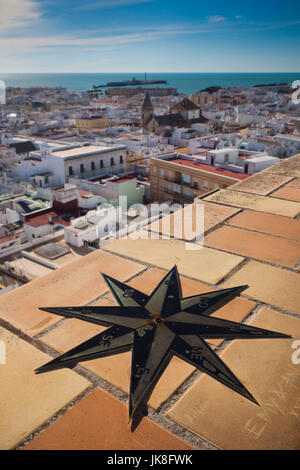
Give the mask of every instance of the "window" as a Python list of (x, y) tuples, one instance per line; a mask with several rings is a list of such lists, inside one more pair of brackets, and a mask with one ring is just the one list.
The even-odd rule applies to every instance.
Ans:
[(164, 177), (164, 169), (160, 169), (160, 176), (163, 177)]
[(204, 189), (208, 189), (209, 185), (208, 187), (208, 182), (207, 181), (203, 181), (203, 187)]
[(120, 164), (121, 164), (125, 163), (123, 161), (123, 155), (121, 155), (120, 158)]
[(182, 174), (181, 177), (182, 183), (183, 185), (187, 185), (189, 186), (191, 182), (191, 178), (190, 175), (184, 174)]
[(84, 165), (82, 164), (80, 164), (80, 172), (83, 173), (84, 171)]
[(103, 160), (100, 160), (100, 169), (104, 168)]
[(114, 166), (114, 159), (115, 158), (111, 157), (111, 166)]
[(152, 168), (152, 173), (153, 175), (157, 175), (157, 169), (154, 165)]
[(92, 171), (95, 170), (95, 163), (93, 160), (91, 163), (91, 169)]

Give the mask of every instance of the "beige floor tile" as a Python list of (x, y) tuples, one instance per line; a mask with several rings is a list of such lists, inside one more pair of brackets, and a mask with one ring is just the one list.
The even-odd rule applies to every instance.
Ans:
[(49, 357), (26, 342), (4, 329), (0, 327), (0, 341), (3, 341), (6, 347), (6, 365), (0, 365), (1, 382), (0, 395), (0, 449), (9, 449), (14, 447), (27, 436), (80, 393), (89, 386), (89, 382), (75, 373), (68, 370), (51, 372), (47, 374), (35, 375), (34, 370), (51, 359)]
[[(164, 216), (163, 218), (148, 225), (147, 229), (153, 232), (157, 232), (164, 235), (167, 235), (172, 238), (182, 239), (187, 241), (191, 241), (196, 239), (209, 229), (238, 212), (238, 209), (231, 208), (227, 206), (218, 205), (206, 202), (202, 203), (194, 203), (189, 205), (185, 208), (169, 215)], [(203, 219), (200, 211), (203, 207), (204, 212)]]
[(277, 164), (272, 166), (265, 170), (264, 169), (264, 173), (269, 173), (294, 177), (300, 177), (300, 154), (285, 159), (281, 161)]
[(133, 240), (129, 238), (125, 240), (118, 240), (107, 245), (104, 249), (115, 254), (119, 254), (148, 264), (166, 269), (170, 269), (177, 263), (179, 272), (183, 275), (210, 283), (215, 284), (221, 280), (225, 275), (243, 261), (242, 257), (220, 252), (220, 251), (204, 248), (197, 250), (190, 250), (186, 249), (186, 243), (178, 240)]
[(249, 288), (242, 293), (244, 295), (291, 312), (300, 314), (300, 277), (299, 273), (276, 267), (271, 266), (254, 261), (250, 261), (221, 285), (225, 288), (237, 285), (249, 284)]
[(293, 353), (292, 344), (295, 339), (300, 339), (300, 320), (276, 312), (270, 309), (263, 308), (251, 323), (251, 325), (292, 335), (294, 339), (268, 339), (236, 340), (227, 347), (221, 356), (224, 361), (260, 403), (259, 407), (206, 375), (202, 376), (190, 390), (186, 392), (177, 404), (172, 408), (168, 414), (173, 420), (222, 449), (279, 450), (300, 448), (300, 366), (292, 364), (291, 358)]
[(262, 195), (266, 195), (278, 188), (280, 186), (290, 181), (293, 178), (289, 177), (280, 175), (275, 175), (263, 173), (258, 173), (247, 179), (235, 184), (230, 187), (231, 190), (235, 190), (244, 192), (257, 194)]
[(300, 203), (276, 198), (272, 198), (264, 196), (225, 189), (226, 190), (221, 190), (205, 198), (205, 200), (222, 204), (227, 204), (231, 206), (254, 210), (274, 214), (291, 217), (295, 217), (300, 211)]
[(294, 179), (285, 185), (285, 187), (289, 187), (293, 188), (300, 189), (300, 178), (296, 178)]

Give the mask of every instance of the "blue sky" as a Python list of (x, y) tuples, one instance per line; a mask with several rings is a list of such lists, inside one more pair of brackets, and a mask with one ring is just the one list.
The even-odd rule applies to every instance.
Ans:
[(159, 72), (300, 72), (300, 2), (285, 0), (220, 1), (183, 0), (84, 0), (0, 0), (0, 67), (2, 72)]

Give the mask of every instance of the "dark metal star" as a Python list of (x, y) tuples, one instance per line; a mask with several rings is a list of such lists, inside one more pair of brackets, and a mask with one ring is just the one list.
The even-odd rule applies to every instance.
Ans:
[(208, 344), (203, 340), (213, 338), (230, 339), (273, 338), (287, 338), (291, 336), (209, 316), (237, 296), (249, 286), (246, 285), (224, 289), (182, 299), (180, 279), (175, 265), (149, 296), (104, 274), (104, 278), (120, 306), (54, 307), (40, 308), (42, 310), (56, 314), (110, 327), (106, 330), (37, 369), (35, 373), (42, 373), (62, 368), (73, 368), (79, 362), (117, 354), (132, 350), (131, 373), (129, 401), (129, 420), (133, 419), (132, 428), (136, 427), (143, 415), (147, 415), (147, 402), (153, 390), (174, 354), (258, 405), (255, 399)]

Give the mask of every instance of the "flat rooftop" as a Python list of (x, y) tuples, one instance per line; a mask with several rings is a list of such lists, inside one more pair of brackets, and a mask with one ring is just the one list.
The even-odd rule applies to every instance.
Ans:
[[(300, 341), (300, 153), (227, 188), (209, 195), (170, 216), (170, 228), (155, 222), (135, 233), (135, 237), (113, 240), (102, 249), (90, 253), (2, 296), (0, 307), (0, 338), (7, 348), (7, 365), (1, 365), (0, 412), (1, 416), (0, 449), (63, 450), (138, 450), (142, 449), (163, 450), (217, 449), (244, 450), (299, 450), (299, 407), (300, 367), (292, 361), (294, 341)], [(134, 433), (130, 432), (127, 409), (131, 354), (127, 353), (80, 363), (80, 368), (61, 370), (39, 375), (33, 373), (36, 368), (105, 330), (100, 326), (72, 319), (67, 319), (39, 310), (39, 307), (107, 305), (116, 305), (100, 271), (149, 295), (175, 263), (178, 267), (184, 297), (240, 285), (249, 285), (247, 289), (216, 312), (213, 316), (290, 335), (293, 338), (237, 340), (223, 342), (219, 339), (209, 340), (210, 346), (260, 403), (259, 407), (177, 357), (172, 358), (149, 400), (150, 412)], [(204, 227), (184, 230), (180, 238), (175, 236), (175, 214), (188, 210), (190, 216), (199, 204), (205, 209)], [(198, 250), (188, 250), (186, 243), (192, 243), (204, 234), (204, 246)]]
[(53, 151), (53, 155), (57, 157), (59, 157), (63, 159), (67, 159), (78, 158), (78, 157), (109, 152), (110, 152), (119, 150), (127, 148), (124, 146), (113, 147), (111, 146), (104, 146), (88, 145), (90, 146), (86, 146), (76, 147), (72, 148), (63, 150), (57, 150)]
[(244, 180), (250, 176), (247, 174), (235, 172), (229, 170), (221, 169), (216, 168), (212, 166), (200, 163), (194, 163), (193, 161), (182, 159), (173, 158), (171, 159), (165, 160), (165, 161), (181, 165), (187, 167), (216, 174), (240, 180)]

